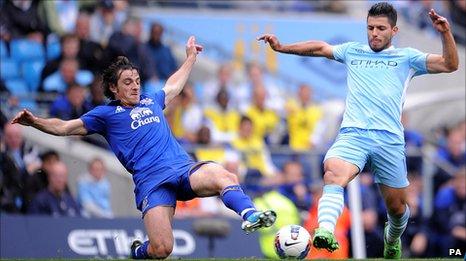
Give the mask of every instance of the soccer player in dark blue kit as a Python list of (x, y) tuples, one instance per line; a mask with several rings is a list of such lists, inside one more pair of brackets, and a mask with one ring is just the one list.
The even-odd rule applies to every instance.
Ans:
[(77, 119), (66, 121), (51, 118), (47, 119), (37, 117), (24, 108), (11, 122), (33, 127), (47, 133), (58, 136), (83, 135), (98, 133), (105, 137), (116, 156), (133, 177), (137, 207), (142, 213), (149, 240), (145, 242), (135, 241), (131, 247), (131, 256), (136, 259), (155, 258), (166, 258), (172, 253), (174, 240), (172, 230), (172, 221), (175, 211), (176, 200), (189, 200), (194, 198), (220, 195), (225, 205), (243, 217), (242, 229), (247, 232), (252, 232), (260, 228), (272, 226), (277, 216), (273, 210), (257, 211), (251, 200), (242, 190), (238, 183), (236, 175), (225, 170), (222, 166), (212, 162), (194, 162), (176, 140), (172, 134), (163, 113), (165, 106), (180, 93), (187, 80), (202, 46), (195, 44), (195, 39), (192, 35), (186, 43), (187, 58), (178, 70), (167, 81), (163, 89), (150, 96), (141, 95), (139, 70), (124, 57), (120, 57), (103, 72), (103, 86), (105, 93), (111, 100), (107, 105), (99, 106)]

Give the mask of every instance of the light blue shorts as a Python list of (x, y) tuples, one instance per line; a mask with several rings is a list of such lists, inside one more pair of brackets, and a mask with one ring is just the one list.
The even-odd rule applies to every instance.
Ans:
[(355, 165), (359, 168), (359, 172), (362, 171), (366, 163), (374, 175), (375, 182), (394, 188), (403, 188), (408, 186), (409, 182), (407, 176), (406, 160), (404, 138), (383, 130), (370, 130), (355, 128), (341, 128), (336, 140), (325, 156), (324, 162), (330, 158), (339, 158)]

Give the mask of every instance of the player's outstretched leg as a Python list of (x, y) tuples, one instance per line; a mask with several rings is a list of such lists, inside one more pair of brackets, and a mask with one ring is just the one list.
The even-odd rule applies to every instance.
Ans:
[(334, 235), (334, 231), (336, 223), (338, 218), (341, 214), (343, 209), (344, 200), (343, 195), (343, 187), (336, 185), (325, 185), (323, 189), (323, 193), (318, 206), (318, 218), (319, 228), (315, 230), (313, 242), (314, 247), (318, 248), (322, 248), (332, 252), (338, 249), (339, 245)]
[(264, 211), (256, 211), (250, 215), (247, 219), (243, 221), (241, 228), (247, 233), (253, 232), (260, 228), (272, 226), (275, 222), (277, 217), (275, 211), (271, 210), (268, 210)]
[(244, 221), (241, 226), (244, 231), (248, 233), (256, 231), (258, 229), (265, 227), (269, 227), (273, 225), (276, 219), (276, 213), (272, 210), (260, 211), (256, 210), (250, 198), (243, 191), (239, 185), (232, 185), (225, 187), (221, 194), (222, 200), (227, 207), (231, 209), (240, 214)]
[(388, 222), (386, 222), (384, 230), (384, 258), (389, 259), (397, 259), (401, 258), (402, 250), (401, 240), (400, 238), (405, 229), (407, 225), (410, 214), (409, 208), (406, 204), (406, 208), (404, 214), (398, 217), (394, 216), (388, 215)]

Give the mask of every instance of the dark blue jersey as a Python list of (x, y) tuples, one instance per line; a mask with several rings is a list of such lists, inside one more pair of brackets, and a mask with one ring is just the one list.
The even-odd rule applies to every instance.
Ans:
[(141, 95), (140, 103), (134, 107), (126, 107), (121, 105), (120, 101), (112, 101), (106, 105), (96, 107), (81, 117), (89, 134), (98, 133), (105, 137), (114, 153), (126, 169), (132, 174), (135, 185), (136, 203), (139, 205), (146, 194), (158, 185), (182, 174), (177, 171), (194, 162), (176, 140), (172, 134), (167, 121), (164, 116), (163, 111), (165, 107), (165, 92), (161, 89), (152, 96)]

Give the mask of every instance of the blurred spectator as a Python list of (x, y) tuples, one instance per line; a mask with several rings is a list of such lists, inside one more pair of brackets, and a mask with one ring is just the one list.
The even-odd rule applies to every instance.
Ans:
[(113, 1), (109, 0), (99, 0), (97, 8), (91, 17), (90, 24), (90, 36), (91, 40), (98, 43), (105, 48), (108, 45), (110, 36), (116, 31), (120, 29), (121, 25), (116, 18), (116, 12), (115, 7)]
[(110, 199), (111, 194), (109, 181), (106, 177), (107, 173), (104, 163), (100, 158), (93, 158), (88, 165), (88, 173), (86, 173), (79, 178), (77, 187), (78, 195), (77, 197), (79, 202), (83, 209), (83, 213), (91, 217), (106, 218), (112, 218), (113, 216)]
[(60, 158), (57, 152), (53, 150), (49, 150), (44, 152), (40, 154), (41, 164), (40, 168), (31, 175), (29, 177), (26, 182), (25, 193), (24, 198), (25, 196), (25, 209), (27, 209), (38, 192), (48, 187), (48, 174), (53, 165), (60, 162)]
[(184, 143), (192, 144), (197, 142), (197, 133), (202, 125), (203, 117), (202, 110), (196, 102), (196, 98), (194, 95), (192, 84), (188, 82), (183, 89), (180, 94), (171, 102), (166, 110), (166, 114), (171, 127), (173, 133), (177, 139)]
[(40, 0), (8, 0), (1, 4), (3, 4), (0, 10), (0, 38), (5, 41), (9, 41), (16, 38), (22, 38), (26, 37), (32, 40), (42, 43), (49, 32), (47, 25), (42, 19), (39, 14), (39, 8)]
[(31, 204), (28, 213), (34, 215), (49, 215), (55, 217), (62, 217), (67, 216), (72, 217), (81, 215), (79, 206), (67, 190), (67, 182), (68, 170), (66, 165), (61, 162), (57, 162), (49, 169), (48, 178), (49, 183), (47, 188), (38, 193)]
[(204, 210), (202, 202), (205, 198), (194, 198), (194, 199), (187, 201), (177, 201), (176, 204), (175, 218), (196, 218), (209, 216), (213, 215), (213, 213), (209, 211)]
[(52, 104), (49, 112), (50, 116), (64, 120), (69, 120), (78, 118), (85, 113), (91, 109), (91, 105), (85, 98), (85, 88), (78, 84), (71, 84), (66, 90), (65, 95), (59, 96)]
[(299, 85), (298, 94), (298, 101), (292, 101), (286, 105), (288, 123), (289, 141), (290, 147), (295, 150), (302, 151), (312, 149), (318, 139), (315, 134), (316, 127), (323, 116), (323, 111), (318, 105), (313, 102), (312, 96), (313, 92), (310, 86), (306, 84)]
[(150, 37), (147, 43), (147, 46), (150, 51), (152, 59), (155, 63), (155, 67), (157, 76), (160, 80), (166, 80), (176, 71), (178, 67), (175, 59), (169, 46), (164, 44), (162, 38), (164, 29), (161, 24), (157, 23), (152, 23), (150, 31)]
[(79, 64), (79, 68), (84, 69), (82, 66), (83, 62), (78, 56), (78, 53), (80, 49), (80, 44), (79, 39), (77, 35), (71, 34), (65, 34), (60, 38), (61, 51), (60, 56), (55, 59), (47, 61), (47, 62), (42, 70), (41, 75), (41, 86), (45, 79), (52, 74), (58, 71), (61, 63), (64, 59), (76, 59)]
[(280, 193), (274, 190), (270, 190), (262, 194), (254, 199), (254, 204), (257, 209), (274, 209), (274, 210), (280, 218), (277, 218), (275, 224), (270, 227), (259, 230), (259, 241), (262, 253), (266, 258), (273, 259), (279, 259), (275, 251), (274, 246), (276, 234), (281, 227), (288, 225), (302, 224), (298, 210), (291, 200), (286, 197)]
[[(380, 195), (374, 183), (373, 176), (364, 169), (359, 175), (360, 179), (360, 183), (362, 206), (362, 219), (366, 245), (366, 253), (367, 257), (378, 257), (383, 255), (383, 226), (378, 225), (386, 219), (386, 210)], [(379, 204), (382, 204), (383, 211), (379, 211)], [(379, 223), (379, 216), (382, 216)]]
[(311, 205), (311, 196), (304, 178), (302, 165), (296, 161), (289, 161), (284, 164), (282, 173), (283, 177), (283, 184), (281, 184), (279, 188), (279, 192), (288, 198), (297, 206), (299, 210), (304, 211), (308, 211)]
[[(340, 245), (339, 249), (333, 252), (329, 252), (323, 249), (319, 250), (313, 247), (309, 253), (307, 258), (312, 259), (348, 259), (349, 257), (350, 246), (349, 241), (349, 231), (351, 226), (349, 209), (345, 206), (344, 207), (342, 213), (338, 219), (335, 229), (335, 236)], [(320, 183), (316, 183), (311, 186), (311, 195), (312, 199), (311, 206), (309, 209), (308, 215), (305, 221), (303, 226), (308, 230), (312, 237), (316, 228), (318, 228), (318, 202), (322, 195), (322, 191), (323, 185)]]
[[(2, 116), (6, 118), (6, 115), (14, 115), (17, 108), (19, 104), (19, 98), (11, 94), (11, 92), (6, 86), (3, 80), (1, 78), (0, 80), (0, 84), (1, 104), (2, 105), (0, 108), (2, 111)], [(2, 121), (1, 125), (0, 125), (3, 130), (3, 128), (4, 124), (8, 121), (5, 119), (1, 119)]]
[(438, 251), (437, 255), (444, 256), (444, 257), (449, 256), (448, 249), (461, 249), (464, 253), (464, 247), (466, 244), (466, 168), (462, 167), (456, 172), (452, 181), (446, 186), (440, 189), (435, 198), (435, 208), (433, 217), (434, 227), (439, 235), (438, 241), (437, 243)]
[(237, 110), (231, 99), (232, 96), (235, 91), (235, 87), (232, 81), (232, 66), (228, 63), (224, 63), (220, 65), (214, 78), (206, 81), (202, 89), (202, 106), (206, 108), (209, 107), (215, 107), (218, 103), (218, 96), (220, 92), (226, 92), (228, 97), (228, 102), (227, 106), (231, 109)]
[(78, 16), (79, 8), (79, 4), (77, 0), (55, 0), (53, 1), (44, 1), (42, 2), (47, 23), (53, 33), (60, 35), (73, 32), (75, 29), (76, 21)]
[(75, 59), (70, 58), (66, 58), (61, 61), (60, 66), (58, 71), (45, 78), (43, 83), (42, 90), (46, 92), (53, 92), (64, 93), (68, 87), (76, 83), (80, 85), (85, 86), (89, 85), (92, 81), (94, 77), (90, 71), (84, 70), (79, 70), (79, 62)]
[(6, 151), (6, 147), (2, 135), (2, 139), (0, 145), (0, 163), (1, 161), (0, 170), (0, 212), (14, 213), (18, 213), (22, 211), (23, 205), (23, 193), (24, 176), (15, 164), (14, 160), (12, 158)]
[(261, 87), (265, 90), (265, 97), (267, 98), (264, 102), (264, 106), (268, 109), (272, 109), (277, 113), (281, 115), (283, 111), (284, 106), (285, 96), (279, 86), (276, 85), (276, 81), (264, 73), (263, 68), (257, 63), (253, 62), (246, 65), (248, 79), (245, 83), (238, 86), (232, 94), (232, 101), (240, 112), (244, 113), (248, 108), (254, 95), (254, 89)]
[(100, 44), (90, 39), (90, 16), (85, 13), (80, 13), (77, 19), (76, 24), (76, 28), (75, 33), (78, 37), (80, 41), (80, 46), (78, 56), (80, 58), (80, 62), (83, 67), (88, 69), (95, 74), (100, 73), (101, 68), (101, 64), (104, 57), (104, 50)]
[(206, 126), (202, 126), (199, 130), (197, 134), (197, 144), (201, 146), (194, 147), (194, 154), (197, 161), (214, 161), (219, 163), (224, 161), (226, 152), (225, 147), (211, 142), (211, 134), (210, 129)]
[(135, 65), (139, 68), (141, 78), (143, 82), (155, 79), (156, 78), (155, 63), (146, 45), (141, 42), (142, 24), (140, 19), (136, 18), (130, 18), (124, 22), (121, 30), (115, 32), (111, 35), (106, 52), (106, 61), (112, 61), (119, 56), (126, 56)]
[(437, 160), (439, 167), (434, 177), (434, 192), (436, 193), (442, 185), (452, 178), (452, 174), (456, 172), (460, 168), (464, 167), (466, 163), (465, 138), (463, 128), (457, 126), (449, 129), (447, 135), (446, 145), (439, 148), (437, 152)]
[(89, 92), (90, 94), (90, 104), (92, 108), (93, 108), (100, 105), (104, 105), (106, 101), (106, 99), (102, 85), (102, 81), (101, 76), (96, 76), (90, 86)]
[(448, 0), (449, 9), (450, 13), (451, 20), (450, 22), (452, 25), (452, 32), (454, 36), (457, 43), (460, 44), (465, 45), (466, 43), (466, 18), (465, 20), (466, 14), (466, 1), (460, 0)]
[(22, 135), (22, 128), (20, 125), (7, 123), (4, 127), (4, 140), (6, 147), (6, 151), (13, 159), (15, 164), (19, 170), (26, 174), (31, 173), (38, 169), (40, 163), (39, 161), (37, 148), (26, 143)]
[(271, 160), (270, 153), (263, 140), (253, 135), (255, 126), (250, 118), (246, 116), (242, 116), (240, 120), (239, 130), (238, 137), (232, 141), (232, 147), (241, 152), (243, 156), (245, 163), (248, 168), (256, 169), (260, 171), (262, 175), (267, 176), (274, 176), (277, 171)]
[(228, 106), (229, 102), (229, 95), (226, 89), (221, 88), (217, 94), (216, 99), (216, 103), (208, 107), (204, 110), (204, 114), (208, 121), (212, 131), (212, 139), (214, 143), (229, 143), (237, 136), (237, 132), (239, 125), (239, 121), (240, 117), (239, 113), (235, 110)]
[[(405, 145), (407, 153), (407, 169), (408, 173), (421, 174), (422, 172), (422, 155), (419, 154), (421, 149), (424, 144), (424, 138), (421, 133), (413, 129), (410, 125), (409, 120), (409, 116), (407, 112), (403, 112), (402, 115), (401, 121), (404, 128), (404, 133)], [(413, 155), (409, 155), (411, 151), (417, 154)]]
[(422, 211), (423, 204), (421, 196), (422, 188), (422, 180), (420, 175), (409, 175), (410, 186), (407, 189), (407, 199), (410, 210), (410, 222), (406, 229), (402, 238), (403, 248), (409, 253), (409, 257), (426, 257), (431, 256), (432, 248), (430, 244), (434, 241), (430, 230), (428, 226), (428, 221), (424, 217)]
[(246, 111), (246, 115), (253, 121), (254, 129), (253, 136), (266, 141), (267, 144), (269, 140), (269, 135), (274, 131), (277, 126), (279, 121), (279, 117), (273, 110), (266, 108), (265, 104), (266, 96), (266, 91), (264, 86), (258, 85), (253, 88), (253, 101), (249, 108)]

